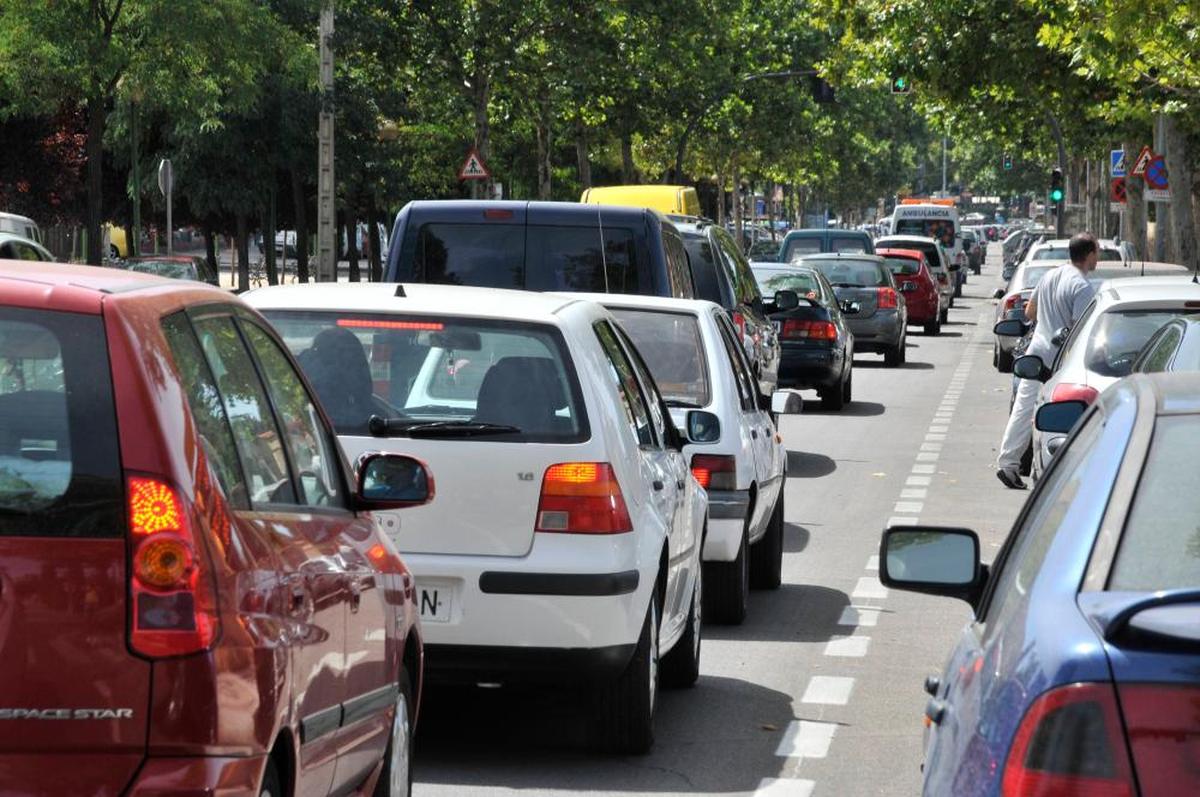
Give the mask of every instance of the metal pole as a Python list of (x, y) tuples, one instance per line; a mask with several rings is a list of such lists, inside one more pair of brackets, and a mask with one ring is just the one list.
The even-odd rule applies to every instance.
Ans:
[[(1167, 203), (1155, 203), (1156, 230), (1155, 235), (1155, 260), (1159, 262), (1166, 262), (1166, 245), (1170, 224), (1169, 219), (1171, 208)], [(1165, 138), (1164, 115), (1160, 112), (1155, 115), (1155, 154), (1165, 157), (1167, 148)]]
[(947, 176), (947, 165), (948, 161), (947, 157), (948, 135), (943, 135), (942, 170), (942, 186), (941, 190), (944, 197), (947, 193), (948, 187)]
[(319, 29), (319, 73), (322, 95), (318, 132), (319, 148), (318, 200), (316, 281), (337, 281), (336, 204), (336, 194), (334, 148), (334, 79), (333, 54), (331, 42), (334, 31), (334, 0), (325, 0), (321, 11)]
[(173, 256), (173, 213), (172, 204), (173, 190), (168, 190), (166, 197), (166, 216), (167, 256)]

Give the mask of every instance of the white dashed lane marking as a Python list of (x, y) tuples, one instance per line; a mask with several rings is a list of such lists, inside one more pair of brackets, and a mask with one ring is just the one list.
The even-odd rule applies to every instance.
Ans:
[(881, 610), (876, 608), (855, 606), (848, 606), (843, 609), (837, 625), (855, 627), (876, 627)]
[(824, 655), (832, 657), (839, 657), (860, 658), (865, 656), (868, 650), (870, 642), (870, 637), (853, 636), (830, 640), (825, 647)]
[(791, 758), (825, 758), (837, 727), (834, 723), (815, 722), (804, 720), (794, 720), (790, 724), (776, 751), (776, 756)]
[(813, 676), (800, 702), (805, 703), (827, 705), (847, 705), (854, 685), (854, 678), (847, 677)]
[(756, 797), (811, 797), (816, 783), (809, 780), (802, 780), (766, 778), (762, 780), (754, 793)]
[(856, 586), (851, 596), (853, 598), (878, 599), (885, 599), (888, 595), (888, 591), (880, 582), (877, 576), (863, 576), (858, 579)]

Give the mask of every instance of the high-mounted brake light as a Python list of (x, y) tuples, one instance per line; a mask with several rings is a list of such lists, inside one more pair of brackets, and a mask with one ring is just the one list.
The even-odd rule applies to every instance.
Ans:
[(815, 320), (785, 319), (780, 330), (780, 339), (836, 340), (837, 336), (836, 326), (832, 322)]
[(514, 215), (511, 210), (499, 209), (486, 209), (483, 213), (484, 219), (511, 219)]
[(892, 287), (881, 287), (877, 289), (878, 301), (878, 309), (894, 309), (898, 307), (897, 293)]
[(444, 330), (444, 323), (438, 322), (396, 321), (369, 319), (341, 318), (336, 321), (338, 327), (351, 328), (399, 330), (424, 331), (440, 331)]
[(1052, 391), (1050, 401), (1054, 402), (1074, 400), (1082, 401), (1089, 405), (1095, 401), (1099, 394), (1097, 389), (1086, 385), (1074, 383), (1059, 383)]
[(609, 534), (629, 532), (634, 529), (618, 482), (610, 463), (561, 463), (549, 467), (545, 473), (535, 523), (535, 532)]
[(204, 566), (206, 555), (194, 531), (193, 515), (176, 490), (159, 479), (130, 475), (127, 479), (130, 559), (131, 563), (130, 586), (131, 601), (130, 644), (136, 652), (149, 657), (177, 656), (204, 650), (212, 644), (219, 628), (219, 618), (210, 574)]
[(691, 470), (698, 483), (707, 490), (736, 490), (736, 457), (728, 455), (695, 454), (692, 459)]

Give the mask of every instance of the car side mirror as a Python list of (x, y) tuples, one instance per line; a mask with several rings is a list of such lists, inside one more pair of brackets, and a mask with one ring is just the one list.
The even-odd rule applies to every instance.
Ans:
[(881, 581), (884, 586), (915, 592), (961, 599), (976, 607), (986, 585), (987, 571), (980, 563), (979, 540), (974, 531), (962, 528), (923, 526), (895, 526), (885, 530), (881, 540), (879, 560)]
[(1024, 320), (1013, 318), (1015, 319), (1005, 319), (996, 323), (993, 329), (994, 334), (1001, 337), (1022, 337), (1027, 333), (1028, 326)]
[(1039, 355), (1024, 355), (1013, 361), (1013, 374), (1019, 378), (1046, 382), (1052, 374)]
[(1005, 296), (1006, 292), (1004, 288), (997, 288), (993, 294), (993, 299), (1001, 299)]
[(434, 479), (423, 462), (408, 456), (374, 452), (361, 455), (357, 463), (356, 508), (362, 510), (389, 510), (420, 506), (431, 502), (435, 495)]
[(1070, 327), (1062, 327), (1056, 331), (1051, 341), (1053, 345), (1057, 347), (1063, 344), (1070, 333)]
[(785, 311), (793, 309), (799, 306), (799, 295), (793, 290), (784, 289), (776, 292), (774, 298), (774, 302), (776, 311)]
[(1038, 410), (1035, 417), (1035, 426), (1038, 431), (1054, 434), (1068, 434), (1087, 408), (1088, 404), (1079, 400), (1066, 400), (1043, 404)]
[(776, 390), (770, 398), (770, 410), (775, 416), (801, 414), (803, 409), (803, 401), (800, 395), (794, 391), (786, 390)]
[(719, 418), (716, 414), (703, 410), (691, 410), (686, 415), (687, 431), (686, 437), (689, 442), (699, 444), (706, 444), (718, 442), (721, 436), (721, 427)]

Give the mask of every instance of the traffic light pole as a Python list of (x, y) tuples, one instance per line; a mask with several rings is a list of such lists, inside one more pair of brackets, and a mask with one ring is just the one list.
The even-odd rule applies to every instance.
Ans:
[(1065, 216), (1063, 212), (1066, 197), (1065, 193), (1066, 157), (1066, 151), (1060, 124), (1053, 112), (1047, 111), (1046, 116), (1057, 146), (1058, 156), (1058, 168), (1064, 178), (1064, 193), (1063, 200), (1056, 205), (1056, 234), (1059, 239), (1065, 237)]

